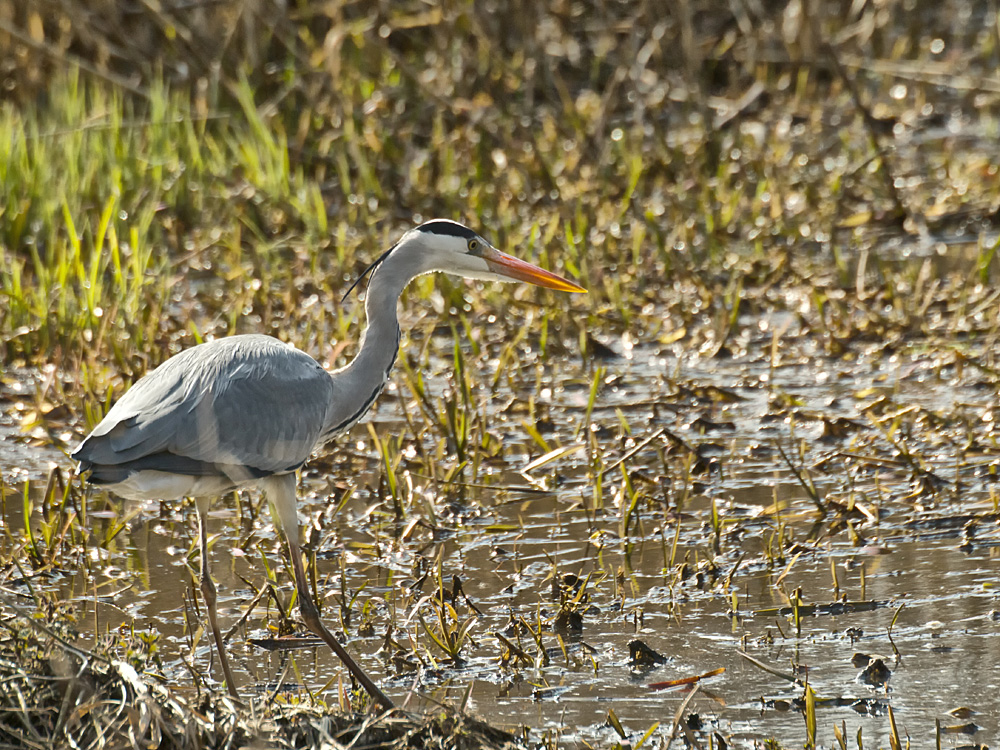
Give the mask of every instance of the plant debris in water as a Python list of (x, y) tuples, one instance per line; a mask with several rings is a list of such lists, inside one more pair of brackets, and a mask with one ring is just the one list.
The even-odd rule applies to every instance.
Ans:
[(256, 747), (285, 748), (322, 747), (348, 747), (393, 750), (416, 747), (444, 750), (473, 747), (494, 750), (515, 750), (526, 746), (519, 738), (473, 718), (444, 708), (418, 716), (398, 710), (378, 714), (331, 711), (327, 707), (273, 699), (249, 712), (221, 693), (205, 692), (192, 701), (138, 670), (133, 664), (114, 658), (115, 648), (102, 653), (82, 650), (71, 643), (74, 636), (65, 613), (12, 614), (7, 606), (0, 616), (0, 747), (46, 750), (55, 747), (99, 748), (129, 750), (139, 747), (173, 750)]

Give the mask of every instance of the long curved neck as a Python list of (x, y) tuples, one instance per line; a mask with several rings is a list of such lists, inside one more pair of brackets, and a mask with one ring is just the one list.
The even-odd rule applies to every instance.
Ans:
[(365, 308), (367, 324), (362, 336), (358, 353), (349, 364), (331, 374), (335, 387), (334, 396), (327, 415), (324, 437), (328, 438), (347, 429), (361, 418), (384, 388), (398, 353), (400, 334), (397, 315), (397, 302), (402, 291), (415, 274), (393, 262), (393, 256), (389, 255), (372, 276), (367, 290)]

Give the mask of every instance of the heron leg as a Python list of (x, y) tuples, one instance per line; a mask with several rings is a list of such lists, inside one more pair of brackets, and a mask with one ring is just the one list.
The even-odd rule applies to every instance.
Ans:
[(265, 485), (274, 518), (288, 541), (300, 611), (307, 627), (327, 644), (342, 661), (354, 677), (383, 709), (391, 709), (395, 706), (326, 627), (312, 596), (299, 543), (299, 529), (296, 509), (295, 478), (293, 473), (269, 478)]
[(239, 698), (230, 668), (225, 648), (218, 625), (217, 614), (217, 594), (215, 584), (211, 577), (207, 536), (207, 514), (209, 510), (210, 498), (196, 498), (199, 526), (200, 562), (199, 584), (207, 609), (210, 628), (216, 645), (223, 671), (228, 692), (235, 700)]

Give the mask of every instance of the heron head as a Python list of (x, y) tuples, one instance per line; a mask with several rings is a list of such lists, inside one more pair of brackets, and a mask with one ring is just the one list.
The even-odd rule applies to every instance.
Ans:
[(583, 287), (532, 264), (501, 252), (479, 234), (460, 223), (443, 219), (436, 219), (424, 223), (409, 231), (400, 242), (397, 250), (403, 250), (404, 243), (408, 252), (411, 243), (421, 256), (427, 271), (438, 271), (473, 279), (497, 281), (520, 281), (555, 290), (571, 292), (584, 292)]
[(473, 279), (497, 281), (521, 281), (561, 291), (586, 292), (579, 285), (527, 262), (501, 252), (476, 232), (457, 222), (444, 219), (436, 219), (424, 223), (410, 230), (394, 245), (368, 267), (359, 277), (344, 296), (344, 300), (365, 276), (379, 272), (379, 279), (393, 279), (390, 285), (398, 291), (416, 276), (433, 272), (443, 272)]

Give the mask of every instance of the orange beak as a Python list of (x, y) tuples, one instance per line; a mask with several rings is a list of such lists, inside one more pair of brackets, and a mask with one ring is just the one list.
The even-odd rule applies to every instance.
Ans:
[(579, 293), (585, 293), (587, 290), (575, 283), (532, 264), (496, 250), (490, 247), (483, 255), (491, 270), (496, 273), (514, 280), (523, 281), (542, 287), (566, 292)]

